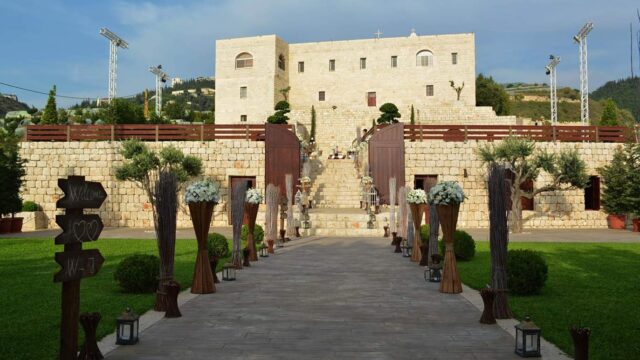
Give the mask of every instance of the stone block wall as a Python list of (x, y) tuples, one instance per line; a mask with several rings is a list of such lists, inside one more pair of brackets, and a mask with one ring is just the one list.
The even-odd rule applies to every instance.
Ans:
[[(459, 228), (485, 228), (489, 226), (487, 188), (486, 184), (487, 170), (476, 154), (476, 148), (485, 142), (452, 142), (436, 141), (410, 142), (406, 141), (405, 146), (405, 160), (406, 164), (405, 177), (406, 185), (413, 187), (414, 175), (438, 175), (438, 181), (454, 180), (460, 183), (468, 197), (461, 206), (458, 225)], [(534, 197), (534, 211), (523, 211), (524, 226), (534, 228), (606, 228), (606, 214), (602, 211), (584, 210), (584, 190), (568, 190), (541, 194)], [(608, 143), (561, 143), (537, 143), (537, 147), (552, 152), (559, 152), (565, 149), (576, 149), (587, 165), (589, 175), (598, 176), (596, 169), (610, 161), (618, 144)], [(548, 183), (549, 176), (543, 173), (535, 181), (535, 187)], [(463, 176), (466, 168), (467, 177)]]
[[(100, 214), (105, 226), (142, 227), (153, 227), (151, 207), (144, 192), (132, 182), (121, 182), (116, 180), (114, 174), (115, 167), (123, 163), (119, 153), (120, 142), (98, 142), (22, 142), (21, 155), (27, 161), (23, 195), (24, 200), (31, 200), (41, 205), (51, 227), (56, 228), (55, 215), (61, 214), (63, 210), (55, 208), (55, 203), (63, 194), (57, 185), (57, 179), (71, 175), (83, 175), (89, 181), (101, 182), (108, 195), (107, 200), (98, 211), (86, 210), (87, 214), (93, 212)], [(221, 187), (221, 202), (215, 208), (213, 226), (224, 226), (228, 224), (227, 211), (227, 201), (229, 181), (229, 176), (255, 176), (258, 188), (264, 192), (265, 169), (265, 153), (264, 142), (255, 142), (240, 140), (220, 140), (207, 142), (186, 141), (147, 143), (151, 149), (157, 150), (170, 145), (174, 145), (185, 153), (200, 157), (203, 161), (203, 172), (205, 177), (215, 180)], [(181, 192), (178, 216), (178, 227), (192, 227), (191, 220)], [(257, 223), (263, 223), (264, 214), (260, 212)]]

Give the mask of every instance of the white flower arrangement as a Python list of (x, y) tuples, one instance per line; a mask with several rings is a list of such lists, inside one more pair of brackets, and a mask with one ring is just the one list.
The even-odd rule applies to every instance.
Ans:
[(310, 177), (306, 176), (299, 178), (299, 182), (303, 184), (308, 183), (312, 182), (311, 181)]
[(444, 181), (433, 186), (430, 190), (428, 196), (428, 200), (429, 204), (434, 205), (447, 205), (455, 203), (458, 204), (463, 202), (465, 198), (465, 195), (460, 185), (455, 181)]
[(413, 189), (408, 192), (406, 196), (407, 200), (408, 203), (415, 204), (426, 204), (427, 202), (427, 195), (425, 191), (421, 189)]
[(363, 176), (361, 180), (362, 183), (365, 184), (372, 184), (373, 182), (373, 178), (369, 176)]
[(263, 199), (264, 198), (262, 194), (259, 190), (254, 188), (249, 188), (246, 193), (245, 202), (253, 204), (258, 204), (262, 203)]
[(219, 186), (211, 180), (206, 179), (194, 182), (187, 187), (185, 191), (185, 200), (188, 204), (192, 203), (201, 202), (211, 202), (218, 203), (219, 199)]

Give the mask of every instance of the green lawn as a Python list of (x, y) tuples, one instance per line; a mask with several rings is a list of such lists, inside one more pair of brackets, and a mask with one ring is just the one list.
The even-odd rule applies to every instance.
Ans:
[[(2, 312), (0, 319), (0, 359), (50, 359), (57, 358), (59, 335), (61, 283), (53, 283), (53, 275), (60, 268), (54, 261), (54, 252), (62, 251), (63, 247), (54, 245), (53, 239), (0, 239), (0, 282), (1, 286), (0, 305)], [(113, 277), (116, 265), (126, 256), (136, 253), (152, 254), (157, 255), (155, 240), (123, 239), (101, 239), (96, 242), (85, 244), (84, 248), (99, 248), (106, 261), (97, 276), (81, 280), (81, 312), (99, 311), (103, 316), (98, 330), (99, 339), (115, 330), (115, 318), (128, 306), (141, 314), (153, 307), (155, 294), (122, 294)], [(175, 266), (175, 276), (183, 289), (190, 287), (197, 249), (196, 240), (178, 240), (176, 245)]]
[[(548, 280), (540, 295), (527, 297), (511, 296), (509, 302), (516, 318), (521, 319), (528, 313), (541, 328), (543, 336), (569, 354), (573, 354), (573, 346), (568, 330), (570, 324), (581, 324), (592, 329), (590, 341), (590, 354), (592, 359), (626, 359), (639, 358), (640, 348), (640, 309), (640, 244), (568, 243), (509, 243), (509, 249), (531, 249), (541, 252), (549, 267)], [(471, 262), (458, 262), (463, 283), (477, 289), (484, 287), (490, 280), (490, 256), (488, 242), (477, 242), (477, 255)]]

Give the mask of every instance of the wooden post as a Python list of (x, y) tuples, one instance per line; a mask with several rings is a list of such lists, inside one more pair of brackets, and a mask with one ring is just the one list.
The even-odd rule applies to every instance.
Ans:
[(467, 143), (468, 139), (468, 130), (467, 125), (464, 125), (464, 142)]
[[(61, 360), (73, 360), (77, 359), (79, 323), (80, 293), (80, 279), (76, 280), (62, 282), (61, 320), (60, 331), (60, 351), (59, 355)], [(64, 252), (77, 252), (82, 250), (82, 243), (64, 244)], [(65, 212), (66, 215), (82, 215), (83, 209), (67, 209)]]
[(597, 125), (595, 128), (595, 141), (598, 142), (599, 142), (599, 128)]
[(115, 141), (115, 125), (111, 125), (110, 127), (111, 135), (111, 141)]
[(424, 130), (423, 126), (420, 126), (420, 141), (422, 142), (424, 140), (423, 137), (423, 130)]
[(155, 125), (155, 141), (158, 142), (159, 140), (159, 125)]
[(200, 129), (200, 138), (201, 142), (204, 142), (204, 124), (201, 124)]
[(68, 125), (66, 126), (67, 142), (69, 142), (71, 138), (71, 130), (70, 125)]
[(249, 139), (249, 126), (247, 125), (245, 125), (245, 140), (248, 141)]

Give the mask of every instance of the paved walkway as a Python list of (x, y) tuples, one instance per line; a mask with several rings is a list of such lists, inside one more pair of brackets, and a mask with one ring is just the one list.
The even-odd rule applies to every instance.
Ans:
[(419, 266), (392, 252), (388, 239), (346, 238), (324, 238), (293, 241), (278, 253), (238, 272), (238, 281), (219, 284), (217, 293), (200, 296), (181, 306), (183, 317), (176, 319), (163, 319), (144, 332), (138, 345), (120, 347), (108, 355), (107, 359), (332, 359), (518, 359), (513, 352), (514, 338), (496, 325), (479, 324), (480, 311), (462, 296), (441, 294), (434, 283), (426, 283)]

